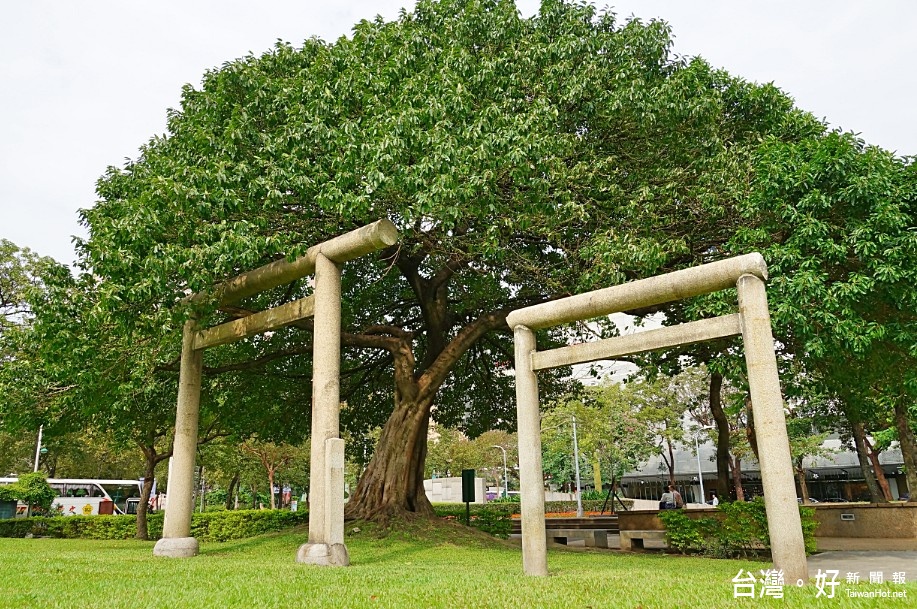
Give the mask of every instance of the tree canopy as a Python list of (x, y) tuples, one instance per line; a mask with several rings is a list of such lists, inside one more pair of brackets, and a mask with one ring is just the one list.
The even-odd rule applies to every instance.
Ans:
[[(673, 53), (669, 28), (660, 21), (619, 20), (593, 6), (546, 0), (537, 16), (522, 19), (512, 1), (424, 0), (393, 22), (363, 21), (348, 36), (331, 43), (311, 38), (300, 47), (282, 43), (261, 56), (248, 56), (206, 73), (199, 87), (185, 86), (180, 109), (169, 110), (168, 132), (152, 139), (124, 166), (110, 168), (98, 183), (99, 202), (80, 214), (90, 237), (77, 243), (83, 274), (64, 288), (42, 334), (53, 351), (67, 354), (67, 374), (79, 373), (99, 401), (127, 408), (174, 386), (181, 323), (193, 312), (207, 323), (240, 317), (306, 294), (312, 289), (305, 281), (251, 297), (233, 308), (192, 308), (184, 297), (273, 259), (301, 255), (308, 246), (386, 216), (401, 230), (402, 241), (375, 259), (346, 265), (343, 278), (343, 425), (353, 433), (383, 424), (380, 443), (349, 505), (352, 514), (366, 517), (409, 511), (429, 513), (422, 486), (430, 414), (471, 434), (513, 424), (512, 358), (505, 317), (514, 308), (767, 246), (766, 236), (798, 235), (800, 243), (823, 228), (837, 198), (856, 194), (862, 178), (823, 192), (814, 186), (873, 153), (896, 176), (914, 170), (901, 160), (855, 146), (833, 151), (847, 136), (828, 134), (821, 123), (772, 85), (757, 85)], [(203, 406), (223, 428), (258, 430), (265, 439), (298, 440), (308, 434), (311, 327), (307, 323), (207, 352)], [(914, 198), (903, 190), (872, 190), (863, 207), (898, 207), (862, 224), (863, 242), (914, 221)], [(774, 277), (791, 294), (822, 276), (818, 270), (806, 275), (810, 259), (775, 251)], [(913, 303), (913, 292), (901, 295), (911, 274), (897, 275), (882, 303)], [(902, 232), (895, 242), (894, 264), (907, 264), (913, 240)], [(563, 370), (541, 376), (546, 395), (562, 387)], [(541, 334), (541, 344), (568, 339), (571, 329)], [(802, 176), (793, 171), (824, 157), (824, 168)], [(814, 331), (786, 344), (814, 347)], [(843, 303), (867, 285), (851, 281), (858, 290), (837, 295)], [(910, 196), (904, 206), (887, 202), (892, 196)], [(814, 221), (795, 224), (811, 208)]]

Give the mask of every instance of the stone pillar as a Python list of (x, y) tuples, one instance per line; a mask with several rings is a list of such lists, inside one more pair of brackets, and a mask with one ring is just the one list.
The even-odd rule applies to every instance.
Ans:
[(332, 438), (325, 441), (325, 467), (326, 521), (325, 542), (328, 547), (332, 565), (339, 566), (349, 566), (349, 556), (344, 541), (344, 479), (345, 457), (345, 443), (343, 439)]
[(544, 483), (541, 452), (540, 417), (537, 377), (532, 369), (531, 356), (536, 348), (535, 334), (527, 327), (519, 325), (514, 328), (515, 356), (515, 374), (517, 406), (521, 501), (522, 549), (524, 574), (534, 576), (547, 576), (546, 537), (544, 514)]
[[(341, 493), (339, 502), (328, 488), (329, 463), (326, 459), (326, 442), (339, 437), (340, 389), (339, 383), (341, 315), (340, 310), (341, 274), (338, 266), (322, 254), (317, 254), (315, 269), (315, 307), (313, 349), (313, 385), (309, 507), (309, 541), (298, 550), (297, 561), (310, 564), (331, 565), (346, 565), (341, 556), (341, 549), (345, 560), (347, 555), (343, 543), (343, 478), (341, 478)], [(335, 542), (327, 536), (340, 528), (340, 548), (334, 549)], [(343, 441), (340, 441), (341, 476), (343, 476)], [(329, 512), (329, 506), (336, 501), (340, 504), (336, 505)], [(340, 518), (340, 523), (332, 522), (330, 518)]]
[(746, 274), (737, 279), (737, 287), (746, 362), (760, 461), (760, 466), (772, 553), (775, 568), (782, 569), (788, 586), (800, 580), (808, 582), (808, 573), (795, 485), (773, 339), (764, 282), (754, 275)]
[(190, 536), (191, 517), (193, 510), (193, 490), (199, 420), (199, 410), (203, 351), (192, 348), (197, 327), (196, 319), (185, 322), (183, 330), (178, 399), (172, 464), (168, 486), (168, 497), (162, 538), (156, 544), (153, 551), (154, 556), (177, 557), (189, 557), (197, 555), (199, 550), (198, 540)]

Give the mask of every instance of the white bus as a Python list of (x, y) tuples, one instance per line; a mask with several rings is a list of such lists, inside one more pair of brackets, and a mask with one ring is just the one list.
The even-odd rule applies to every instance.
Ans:
[[(60, 515), (136, 514), (140, 500), (142, 482), (137, 480), (73, 479), (48, 479), (47, 481), (57, 494), (52, 504), (52, 510)], [(20, 502), (17, 506), (17, 517), (26, 515), (27, 506)], [(0, 478), (0, 484), (8, 484), (17, 482), (17, 477)]]

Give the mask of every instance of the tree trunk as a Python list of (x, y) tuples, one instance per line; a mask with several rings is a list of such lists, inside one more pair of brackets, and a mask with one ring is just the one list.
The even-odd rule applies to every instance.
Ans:
[(159, 462), (158, 456), (154, 447), (141, 445), (141, 449), (144, 455), (145, 466), (144, 469), (144, 481), (142, 487), (140, 501), (138, 505), (136, 519), (136, 531), (135, 538), (141, 540), (149, 540), (148, 523), (148, 506), (154, 480), (156, 464)]
[(236, 471), (233, 476), (228, 486), (226, 498), (225, 503), (225, 509), (229, 510), (233, 509), (233, 500), (234, 490), (237, 495), (237, 488), (239, 484), (240, 477), (240, 473)]
[(803, 466), (803, 457), (799, 457), (794, 464), (797, 480), (799, 484), (802, 502), (807, 505), (811, 502), (809, 500), (809, 495), (805, 473), (805, 470)]
[(374, 520), (385, 523), (394, 517), (431, 516), (435, 514), (423, 488), (429, 419), (435, 396), (459, 358), (489, 331), (506, 328), (506, 310), (499, 310), (485, 314), (453, 333), (448, 317), (448, 280), (462, 263), (458, 261), (451, 262), (428, 280), (421, 277), (417, 271), (419, 262), (403, 257), (396, 262), (417, 294), (427, 330), (426, 334), (427, 344), (423, 362), (415, 370), (414, 335), (400, 328), (389, 326), (377, 326), (372, 334), (341, 336), (349, 346), (384, 349), (392, 355), (394, 370), (394, 410), (384, 426), (372, 458), (363, 473), (345, 509), (345, 518)]
[(717, 493), (723, 500), (727, 500), (731, 496), (730, 487), (730, 456), (729, 452), (730, 442), (730, 430), (728, 420), (722, 408), (721, 397), (722, 382), (723, 378), (721, 374), (715, 372), (710, 375), (709, 401), (710, 409), (717, 428), (717, 449), (716, 453), (717, 473)]
[(851, 430), (853, 435), (857, 457), (870, 493), (871, 501), (877, 503), (883, 503), (887, 502), (879, 487), (875, 476), (872, 471), (865, 445), (865, 429), (864, 424), (860, 421), (851, 422)]
[(731, 465), (732, 479), (736, 497), (736, 501), (744, 501), (745, 497), (741, 479), (741, 457), (733, 457), (730, 464)]
[(903, 457), (909, 496), (909, 502), (917, 502), (917, 441), (910, 427), (907, 404), (902, 396), (895, 401), (894, 411), (896, 428), (898, 432), (899, 442)]
[(873, 468), (877, 482), (886, 500), (891, 501), (893, 499), (889, 485), (879, 460), (879, 456), (870, 442), (868, 437), (864, 436), (864, 443), (866, 451)]
[(668, 459), (664, 459), (668, 470), (669, 482), (670, 485), (675, 486), (675, 481), (674, 470), (675, 470), (673, 446), (671, 440), (667, 439), (666, 442), (668, 454)]
[(269, 485), (270, 505), (270, 509), (272, 510), (276, 509), (276, 506), (274, 490), (274, 483), (275, 469), (271, 467), (267, 468), (268, 473)]
[(346, 518), (374, 520), (386, 523), (390, 518), (410, 513), (431, 517), (434, 513), (423, 487), (424, 471), (427, 448), (426, 444), (431, 401), (418, 402), (408, 399), (399, 401), (396, 395), (396, 405), (392, 415), (385, 424), (374, 454), (358, 483), (346, 507)]
[(760, 459), (757, 441), (755, 424), (754, 420), (751, 400), (750, 396), (746, 396), (745, 401), (746, 418), (747, 422), (746, 427), (746, 437), (748, 441), (756, 460), (760, 465)]

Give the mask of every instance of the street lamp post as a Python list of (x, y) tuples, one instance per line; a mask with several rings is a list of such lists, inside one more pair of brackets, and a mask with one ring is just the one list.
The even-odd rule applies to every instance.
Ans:
[[(699, 452), (699, 446), (698, 435), (694, 437), (695, 441), (697, 462), (699, 485), (700, 483), (701, 504), (706, 504), (705, 497), (705, 493), (703, 481), (703, 475), (701, 467), (701, 462)], [(706, 430), (715, 428), (711, 425), (710, 425), (700, 427), (699, 431)]]
[(571, 415), (573, 423), (573, 436), (574, 454), (575, 466), (576, 488), (577, 512), (577, 517), (582, 518), (584, 514), (582, 504), (579, 459), (577, 436), (577, 428), (575, 415)]
[(34, 462), (34, 467), (33, 472), (37, 472), (39, 467), (39, 461), (42, 447), (42, 443), (43, 425), (40, 425), (39, 431)]
[(705, 492), (704, 488), (703, 477), (699, 453), (699, 445), (698, 438), (699, 437), (695, 436), (696, 454), (697, 458), (698, 476), (700, 487), (701, 504), (705, 504)]
[[(575, 415), (571, 415), (573, 426), (573, 437), (574, 459), (575, 471), (576, 489), (577, 511), (577, 517), (582, 518), (583, 516), (583, 512), (581, 496), (581, 491), (578, 447), (576, 421)], [(565, 425), (565, 423), (560, 423), (560, 424), (541, 430), (542, 433)]]
[(508, 485), (507, 462), (507, 457), (505, 448), (501, 446), (497, 445), (492, 446), (501, 450), (503, 454), (504, 483), (504, 498), (508, 498)]

